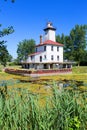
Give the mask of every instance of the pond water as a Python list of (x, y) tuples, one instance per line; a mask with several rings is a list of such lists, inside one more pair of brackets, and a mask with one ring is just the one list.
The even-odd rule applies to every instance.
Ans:
[(68, 86), (75, 87), (84, 86), (84, 82), (83, 81), (71, 80), (67, 80), (65, 79), (61, 81), (58, 81), (58, 85), (64, 87), (70, 87)]
[(54, 84), (53, 81), (54, 80), (44, 79), (34, 78), (36, 79), (30, 79), (32, 80), (28, 79), (29, 80), (24, 79), (16, 80), (12, 79), (5, 81), (6, 80), (0, 81), (0, 86), (3, 86), (1, 87), (5, 86), (9, 87), (7, 86), (12, 86), (19, 83), (20, 84), (21, 83), (23, 83), (21, 84), (26, 83), (26, 87), (27, 86), (28, 82), (31, 86), (32, 84), (37, 85), (41, 87), (43, 87), (47, 90), (48, 90), (53, 87), (53, 85), (59, 86), (58, 87), (59, 89), (68, 88), (66, 87), (71, 87), (73, 89), (79, 89), (81, 85), (82, 86), (83, 86), (87, 87), (87, 84), (83, 84), (85, 83), (83, 81), (71, 80), (66, 80), (68, 79), (54, 81)]
[[(71, 86), (71, 87), (75, 87), (84, 86), (85, 85), (83, 81), (71, 80), (63, 79), (65, 80), (59, 80), (54, 82), (58, 85), (57, 86), (63, 87), (63, 88)], [(38, 84), (48, 86), (52, 86), (53, 85), (53, 81), (48, 79), (42, 79), (44, 80), (37, 79), (34, 79), (30, 80), (26, 80), (28, 81), (24, 80), (20, 80), (20, 82), (25, 83), (31, 82), (31, 84), (34, 83), (34, 84)]]

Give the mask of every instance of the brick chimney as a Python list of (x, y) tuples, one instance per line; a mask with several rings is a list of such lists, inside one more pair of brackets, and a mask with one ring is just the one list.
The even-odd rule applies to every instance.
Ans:
[(42, 44), (42, 35), (40, 35), (40, 44)]

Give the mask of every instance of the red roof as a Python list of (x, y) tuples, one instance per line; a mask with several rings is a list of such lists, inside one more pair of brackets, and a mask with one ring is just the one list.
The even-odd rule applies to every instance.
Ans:
[(36, 47), (46, 45), (52, 45), (61, 46), (65, 46), (63, 44), (49, 40), (46, 41), (37, 45), (36, 46)]
[(36, 52), (31, 54), (28, 56), (32, 56), (37, 55), (43, 52)]

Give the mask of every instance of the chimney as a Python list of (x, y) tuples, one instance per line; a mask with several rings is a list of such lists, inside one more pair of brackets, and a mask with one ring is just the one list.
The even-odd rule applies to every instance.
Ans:
[(42, 44), (42, 35), (40, 35), (40, 44)]

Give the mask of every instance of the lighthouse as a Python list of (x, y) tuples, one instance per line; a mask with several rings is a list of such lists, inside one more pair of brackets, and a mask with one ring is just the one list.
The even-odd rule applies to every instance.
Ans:
[(45, 33), (44, 38), (44, 42), (48, 40), (54, 41), (55, 43), (56, 40), (56, 36), (55, 35), (56, 27), (55, 29), (50, 21), (49, 23), (48, 21), (47, 26), (44, 30)]

